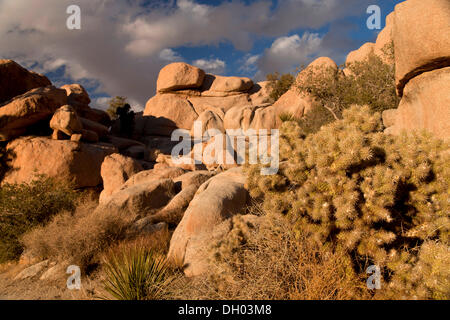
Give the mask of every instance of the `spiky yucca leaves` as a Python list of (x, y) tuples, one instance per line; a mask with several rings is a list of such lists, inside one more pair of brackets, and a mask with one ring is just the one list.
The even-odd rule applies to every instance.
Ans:
[(155, 251), (144, 248), (136, 247), (132, 247), (120, 253), (111, 253), (109, 257), (105, 259), (105, 269), (106, 279), (104, 283), (105, 290), (114, 298), (120, 300), (145, 300), (150, 299), (152, 300), (160, 298), (163, 290), (167, 287), (170, 282), (168, 274), (168, 268), (165, 257), (158, 255)]
[(395, 273), (407, 270), (401, 265), (417, 256), (417, 248), (426, 240), (439, 240), (441, 244), (448, 247), (450, 205), (449, 200), (450, 170), (449, 145), (422, 133), (394, 137), (383, 134), (380, 113), (370, 113), (369, 107), (353, 106), (343, 112), (343, 119), (323, 127), (319, 132), (305, 138), (295, 122), (287, 122), (283, 124), (280, 146), (280, 172), (273, 176), (260, 176), (258, 167), (249, 168), (249, 185), (252, 196), (263, 198), (265, 210), (283, 213), (301, 230), (321, 244), (332, 243), (339, 247), (344, 247), (360, 260), (369, 258), (373, 263), (387, 268)]

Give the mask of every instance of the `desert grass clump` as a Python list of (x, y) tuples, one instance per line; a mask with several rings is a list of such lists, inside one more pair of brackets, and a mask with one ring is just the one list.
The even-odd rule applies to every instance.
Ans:
[(32, 182), (19, 184), (5, 184), (0, 187), (0, 263), (19, 258), (24, 248), (20, 241), (21, 236), (36, 226), (41, 226), (46, 224), (56, 214), (63, 210), (70, 211), (74, 210), (79, 194), (71, 189), (68, 185), (50, 178), (42, 176), (38, 176)]
[[(322, 127), (318, 133), (306, 137), (296, 122), (287, 122), (283, 124), (280, 146), (280, 170), (276, 176), (260, 176), (258, 166), (250, 167), (248, 182), (252, 196), (262, 200), (265, 211), (285, 215), (299, 233), (314, 240), (321, 245), (344, 249), (348, 252), (356, 272), (362, 271), (359, 266), (369, 264), (380, 265), (387, 283), (394, 279), (402, 279), (384, 289), (405, 293), (405, 297), (431, 298), (445, 295), (431, 283), (444, 281), (446, 274), (440, 267), (431, 275), (427, 273), (425, 265), (432, 265), (427, 257), (431, 257), (430, 250), (443, 259), (449, 255), (450, 207), (450, 172), (449, 145), (424, 133), (403, 134), (397, 137), (383, 134), (380, 114), (372, 112), (369, 107), (354, 106), (343, 111), (343, 119)], [(408, 292), (405, 288), (415, 288), (417, 279), (422, 279), (422, 284), (426, 289)], [(420, 273), (412, 277), (409, 273), (413, 270)], [(435, 240), (439, 245), (424, 245)]]
[(127, 230), (135, 218), (132, 214), (118, 210), (96, 210), (97, 202), (89, 202), (78, 206), (74, 213), (70, 212), (63, 212), (55, 216), (47, 225), (33, 229), (23, 237), (23, 241), (27, 251), (34, 255), (43, 259), (53, 259), (59, 261), (66, 261), (72, 264), (78, 265), (83, 271), (87, 271), (100, 263), (100, 255), (112, 245), (117, 242), (125, 238)]
[(103, 260), (104, 284), (104, 289), (109, 296), (105, 297), (120, 300), (155, 300), (163, 298), (165, 288), (170, 285), (171, 279), (167, 262), (165, 256), (152, 249), (143, 246), (133, 245), (135, 246), (123, 245), (115, 249), (110, 251)]
[(231, 230), (227, 236), (212, 243), (210, 247), (210, 265), (208, 274), (194, 279), (183, 279), (178, 281), (178, 294), (174, 297), (179, 299), (272, 300), (316, 300), (367, 299), (371, 296), (365, 287), (365, 283), (353, 270), (348, 256), (342, 251), (334, 251), (325, 246), (320, 246), (303, 235), (297, 234), (284, 217), (278, 214), (263, 214), (256, 222), (245, 220), (239, 216), (233, 217)]

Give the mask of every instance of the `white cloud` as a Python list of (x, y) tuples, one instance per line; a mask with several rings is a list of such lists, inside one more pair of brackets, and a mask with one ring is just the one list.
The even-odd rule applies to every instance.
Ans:
[(226, 63), (223, 61), (219, 59), (209, 59), (211, 60), (203, 59), (199, 59), (192, 62), (193, 65), (198, 67), (209, 73), (219, 75), (224, 73), (226, 68)]
[(162, 60), (172, 62), (179, 61), (183, 61), (183, 58), (177, 53), (173, 50), (169, 48), (165, 48), (167, 49), (163, 49), (159, 54), (159, 58)]
[[(353, 14), (361, 14), (372, 0), (279, 0), (275, 9), (271, 0), (262, 0), (247, 4), (240, 0), (226, 1), (217, 6), (200, 4), (193, 0), (157, 1), (130, 0), (126, 1), (108, 0), (76, 0), (81, 9), (81, 30), (67, 30), (66, 25), (66, 9), (74, 0), (0, 0), (0, 57), (9, 58), (32, 65), (34, 70), (51, 71), (65, 65), (66, 76), (74, 82), (90, 80), (99, 83), (98, 92), (113, 96), (122, 95), (143, 106), (148, 98), (154, 95), (158, 71), (169, 61), (178, 57), (174, 51), (167, 51), (182, 46), (215, 45), (227, 40), (238, 50), (251, 50), (255, 37), (280, 37), (293, 30), (300, 28), (318, 28)], [(268, 70), (268, 62), (272, 61), (282, 68), (286, 65), (280, 62), (283, 54), (275, 49), (288, 40), (284, 39), (275, 44), (258, 60), (257, 65), (264, 71)], [(218, 73), (226, 67), (221, 61), (212, 59), (209, 64)], [(291, 54), (285, 56), (291, 63), (297, 63), (303, 57), (290, 50)], [(145, 2), (151, 7), (141, 7)], [(299, 41), (294, 39), (292, 45)]]
[(265, 51), (263, 56), (257, 61), (259, 70), (263, 75), (277, 71), (278, 72), (283, 73), (292, 72), (295, 68), (307, 63), (315, 57), (321, 49), (322, 41), (318, 34), (305, 32), (301, 38), (298, 34), (287, 37), (281, 37), (276, 39), (272, 44), (270, 48)]
[(111, 99), (111, 97), (101, 97), (92, 101), (91, 104), (92, 107), (95, 108), (103, 110), (107, 110), (109, 106), (109, 102)]
[(247, 54), (244, 58), (242, 64), (242, 65), (239, 69), (240, 71), (247, 72), (255, 72), (257, 69), (257, 65), (258, 61), (261, 57), (261, 55), (253, 55)]

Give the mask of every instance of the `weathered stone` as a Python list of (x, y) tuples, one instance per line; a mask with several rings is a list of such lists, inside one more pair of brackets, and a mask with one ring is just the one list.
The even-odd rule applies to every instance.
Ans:
[(157, 82), (157, 92), (164, 92), (178, 90), (183, 89), (198, 88), (202, 85), (205, 75), (204, 71), (196, 67), (187, 64), (185, 63), (180, 62), (176, 63), (173, 63), (166, 66), (160, 71)]
[(396, 82), (399, 95), (403, 96), (403, 90), (408, 81), (420, 74), (428, 71), (450, 66), (450, 2), (447, 0), (408, 0), (396, 5), (395, 9), (394, 24), (394, 40), (396, 71)]
[(66, 104), (67, 98), (64, 90), (58, 89), (52, 86), (34, 89), (11, 100), (4, 104), (0, 105), (0, 141), (6, 141), (18, 136), (19, 133), (24, 133), (27, 127), (47, 119), (50, 119), (54, 112), (60, 107)]
[(27, 268), (23, 270), (16, 276), (15, 276), (14, 280), (23, 280), (25, 279), (34, 277), (47, 267), (49, 263), (49, 259), (41, 262)]
[(155, 180), (132, 185), (132, 186), (123, 185), (119, 190), (113, 193), (110, 197), (106, 198), (105, 202), (101, 203), (97, 210), (117, 210), (129, 212), (130, 214), (143, 215), (143, 216), (155, 213), (159, 209), (165, 206), (176, 193), (174, 182), (170, 179), (165, 179), (163, 180)]
[(426, 129), (437, 137), (449, 141), (450, 133), (450, 67), (424, 73), (410, 80), (404, 89), (404, 94), (397, 110), (396, 122), (390, 132), (396, 134), (400, 133), (404, 128), (406, 131)]
[(116, 153), (105, 157), (105, 158), (101, 166), (101, 173), (103, 184), (104, 189), (100, 195), (99, 203), (104, 203), (106, 199), (123, 186), (125, 182), (135, 174), (143, 170), (142, 166), (135, 160), (131, 158)]
[(54, 114), (50, 122), (50, 126), (53, 130), (57, 130), (62, 132), (69, 136), (76, 133), (80, 133), (83, 127), (73, 107), (69, 105), (65, 105), (58, 109)]
[(100, 138), (104, 138), (108, 136), (109, 134), (109, 129), (105, 126), (97, 122), (92, 121), (88, 119), (80, 117), (81, 118), (79, 118), (82, 124), (84, 129), (92, 131), (96, 133), (99, 137)]
[(63, 89), (66, 91), (68, 99), (68, 103), (71, 104), (85, 105), (88, 106), (91, 101), (87, 92), (82, 85), (78, 84), (69, 84), (61, 87), (61, 89)]
[(201, 186), (197, 192), (194, 198), (190, 203), (180, 223), (176, 229), (172, 237), (168, 257), (175, 262), (185, 264), (185, 257), (186, 249), (191, 238), (210, 232), (218, 225), (228, 218), (243, 211), (248, 201), (248, 193), (244, 186), (246, 181), (246, 177), (243, 173), (242, 168), (235, 168), (220, 174), (210, 179)]
[(98, 144), (88, 144), (54, 140), (42, 137), (23, 137), (15, 140), (9, 143), (6, 148), (11, 169), (7, 172), (3, 182), (6, 183), (26, 183), (30, 182), (35, 178), (37, 174), (44, 175), (60, 180), (70, 184), (75, 188), (92, 187), (99, 186), (102, 182), (100, 171), (102, 162), (107, 155), (117, 152), (114, 147)]
[(0, 60), (0, 105), (8, 101), (33, 89), (37, 88), (50, 86), (51, 84), (47, 77), (27, 70), (12, 60)]

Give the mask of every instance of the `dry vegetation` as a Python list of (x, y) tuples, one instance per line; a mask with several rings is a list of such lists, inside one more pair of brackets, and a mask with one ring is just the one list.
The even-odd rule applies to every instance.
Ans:
[(72, 264), (78, 265), (84, 271), (89, 271), (90, 267), (94, 267), (100, 263), (100, 257), (101, 253), (115, 243), (125, 238), (127, 227), (133, 222), (134, 217), (123, 211), (115, 211), (95, 210), (97, 203), (93, 202), (80, 205), (74, 212), (63, 212), (53, 218), (51, 222), (44, 226), (38, 227), (34, 229), (23, 237), (23, 241), (29, 253), (42, 259), (46, 259), (50, 258), (59, 261), (67, 261)]
[(258, 225), (247, 224), (237, 215), (233, 221), (233, 227), (230, 236), (216, 243), (212, 244), (211, 249), (212, 257), (210, 273), (206, 276), (194, 279), (187, 279), (181, 278), (172, 288), (171, 297), (179, 299), (239, 299), (243, 300), (258, 299), (276, 300), (289, 299), (324, 300), (369, 299), (371, 295), (365, 286), (365, 280), (354, 273), (347, 255), (340, 251), (332, 252), (323, 246), (319, 246), (304, 235), (296, 233), (285, 218), (277, 214), (269, 214), (261, 217)]

